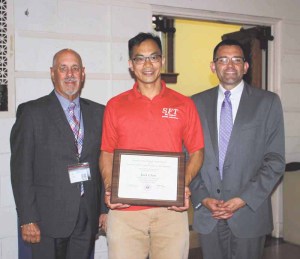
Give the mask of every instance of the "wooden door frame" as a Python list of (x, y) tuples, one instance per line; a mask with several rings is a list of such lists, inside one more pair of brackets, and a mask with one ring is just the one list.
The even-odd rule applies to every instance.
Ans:
[(274, 39), (271, 33), (271, 28), (266, 26), (255, 26), (250, 28), (246, 29), (242, 27), (239, 31), (232, 32), (228, 33), (222, 35), (222, 39), (232, 39), (236, 40), (242, 44), (244, 48), (245, 57), (249, 64), (248, 72), (244, 76), (244, 80), (254, 87), (260, 88), (268, 90), (268, 66), (268, 41), (273, 41)]
[(202, 10), (164, 6), (156, 5), (152, 5), (152, 15), (158, 15), (167, 16), (176, 18), (220, 22), (243, 25), (248, 26), (259, 26), (257, 25), (267, 26), (271, 27), (272, 34), (274, 37), (273, 41), (269, 42), (268, 47), (268, 72), (269, 70), (267, 81), (268, 79), (268, 90), (277, 93), (280, 97), (281, 93), (281, 66), (280, 68), (282, 52), (280, 47), (282, 43), (281, 42), (281, 20), (276, 18), (262, 17), (229, 13), (213, 12)]
[[(230, 13), (216, 12), (193, 9), (173, 7), (158, 5), (152, 5), (152, 15), (160, 15), (184, 19), (191, 19), (196, 20), (221, 22), (227, 23), (253, 26), (258, 25), (267, 26), (271, 27), (271, 32), (274, 37), (273, 41), (269, 42), (268, 47), (268, 86), (268, 90), (276, 93), (281, 97), (281, 67), (282, 53), (281, 49), (282, 41), (281, 37), (282, 25), (282, 20), (275, 18), (263, 17)], [(273, 193), (272, 197), (274, 229), (272, 235), (275, 237), (283, 237), (283, 219), (282, 212), (283, 214), (282, 195), (282, 185), (281, 183)]]

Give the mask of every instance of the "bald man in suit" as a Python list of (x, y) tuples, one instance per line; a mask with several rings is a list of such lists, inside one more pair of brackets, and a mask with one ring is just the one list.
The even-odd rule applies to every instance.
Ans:
[(23, 240), (31, 244), (33, 259), (80, 259), (89, 258), (94, 245), (95, 239), (99, 224), (101, 181), (98, 163), (101, 142), (102, 121), (104, 106), (80, 97), (80, 93), (85, 79), (85, 72), (80, 55), (72, 49), (63, 49), (55, 54), (50, 72), (55, 89), (48, 95), (20, 105), (17, 112), (17, 119), (12, 129), (11, 136), (11, 168), (12, 184), (22, 236)]
[[(197, 176), (191, 184), (192, 200), (194, 208), (194, 228), (200, 235), (204, 259), (261, 259), (266, 234), (270, 234), (273, 228), (271, 200), (271, 194), (282, 175), (285, 169), (285, 157), (283, 115), (281, 104), (278, 96), (273, 93), (252, 87), (242, 80), (243, 76), (247, 72), (249, 65), (245, 59), (243, 48), (239, 43), (233, 40), (224, 40), (215, 47), (211, 69), (218, 77), (220, 82), (218, 86), (198, 94), (192, 97), (197, 107), (204, 131), (205, 145), (204, 163)], [(230, 120), (226, 120), (225, 127), (223, 121), (229, 116)], [(226, 130), (227, 134), (223, 134)]]

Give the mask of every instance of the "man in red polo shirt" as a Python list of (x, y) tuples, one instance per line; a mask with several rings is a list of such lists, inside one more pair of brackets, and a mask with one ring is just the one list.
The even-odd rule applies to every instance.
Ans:
[[(131, 90), (125, 92), (111, 99), (108, 103), (105, 110), (100, 162), (101, 171), (106, 191), (106, 203), (111, 210), (108, 215), (107, 237), (110, 259), (145, 258), (149, 255), (151, 259), (179, 259), (188, 258), (189, 242), (189, 235), (187, 211), (189, 204), (190, 191), (188, 186), (202, 165), (204, 144), (201, 124), (195, 107), (191, 99), (180, 94), (166, 87), (165, 83), (161, 79), (161, 68), (165, 61), (162, 55), (161, 41), (158, 37), (148, 33), (141, 33), (129, 40), (129, 66), (136, 78), (136, 82)], [(131, 206), (127, 204), (111, 204), (110, 199), (113, 153), (115, 149), (145, 150), (152, 151), (181, 152), (184, 144), (189, 154), (189, 158), (186, 164), (185, 177), (185, 202), (184, 207), (159, 207)]]

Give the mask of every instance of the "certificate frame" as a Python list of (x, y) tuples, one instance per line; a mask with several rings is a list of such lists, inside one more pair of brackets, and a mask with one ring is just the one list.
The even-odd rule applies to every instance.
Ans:
[[(114, 151), (113, 162), (112, 176), (111, 195), (111, 203), (118, 203), (141, 206), (155, 206), (166, 207), (175, 206), (179, 207), (184, 206), (185, 182), (185, 152), (171, 152), (149, 151), (133, 150), (117, 149)], [(152, 198), (140, 198), (138, 194), (136, 197), (121, 197), (119, 194), (119, 188), (122, 188), (120, 179), (124, 173), (122, 171), (121, 162), (123, 156), (129, 156), (127, 155), (137, 158), (141, 157), (160, 158), (170, 158), (177, 163), (177, 168), (176, 172), (172, 170), (172, 178), (177, 177), (176, 186), (171, 186), (176, 188), (176, 195), (175, 199), (164, 199), (162, 196), (162, 199)]]

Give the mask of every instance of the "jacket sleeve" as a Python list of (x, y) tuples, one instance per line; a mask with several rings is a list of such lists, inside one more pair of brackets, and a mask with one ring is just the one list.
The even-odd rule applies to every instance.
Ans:
[(191, 195), (191, 199), (194, 209), (197, 209), (201, 207), (202, 200), (208, 197), (210, 197), (210, 195), (206, 187), (204, 182), (201, 177), (201, 169), (196, 176), (192, 181), (190, 185)]
[(34, 171), (33, 167), (34, 163), (34, 131), (33, 120), (29, 105), (27, 104), (23, 104), (18, 107), (16, 121), (12, 129), (10, 138), (11, 150), (11, 175), (12, 187), (16, 205), (20, 225), (39, 221), (39, 214), (37, 210), (35, 196), (35, 191), (33, 183), (34, 175)]
[(265, 141), (265, 150), (262, 162), (256, 173), (241, 192), (239, 196), (243, 199), (252, 210), (256, 211), (265, 200), (267, 199), (282, 176), (285, 170), (285, 154), (284, 131), (283, 113), (281, 103), (279, 98), (277, 95), (273, 95), (272, 103), (269, 108), (266, 124)]
[(101, 205), (100, 210), (100, 214), (107, 214), (109, 210), (105, 203), (105, 190), (104, 185), (102, 179), (101, 180), (101, 198), (100, 196), (101, 201), (100, 199)]

